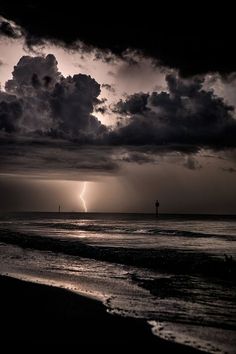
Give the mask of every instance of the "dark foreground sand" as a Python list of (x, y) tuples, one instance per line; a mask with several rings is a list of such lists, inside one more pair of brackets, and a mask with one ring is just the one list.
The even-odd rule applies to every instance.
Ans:
[(119, 348), (124, 348), (131, 347), (134, 349), (140, 349), (144, 344), (146, 349), (151, 349), (158, 353), (201, 353), (198, 351), (190, 348), (165, 341), (152, 335), (150, 328), (144, 321), (130, 318), (125, 318), (108, 314), (104, 306), (99, 302), (76, 294), (66, 290), (48, 286), (40, 285), (22, 281), (8, 277), (0, 276), (0, 341), (13, 341), (17, 340), (37, 343), (41, 343), (49, 341), (56, 344), (65, 343), (89, 347), (95, 346), (99, 349), (108, 349), (112, 344), (111, 353)]

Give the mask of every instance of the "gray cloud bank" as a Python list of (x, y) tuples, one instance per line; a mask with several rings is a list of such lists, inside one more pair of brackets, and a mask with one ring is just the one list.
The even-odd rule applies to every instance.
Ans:
[(236, 121), (233, 115), (234, 111), (234, 107), (226, 104), (222, 98), (218, 97), (211, 91), (207, 91), (203, 89), (204, 80), (199, 78), (187, 79), (181, 79), (173, 75), (167, 75), (166, 79), (168, 86), (168, 92), (137, 93), (128, 97), (126, 100), (119, 101), (115, 107), (115, 112), (128, 119), (125, 124), (111, 133), (112, 141), (117, 144), (138, 145), (142, 145), (147, 144), (166, 147), (167, 149), (193, 151), (202, 148), (218, 149), (233, 148), (236, 146)]
[[(124, 148), (131, 153), (122, 161), (143, 162), (144, 155), (147, 163), (152, 160), (146, 153), (154, 154), (160, 151), (193, 153), (205, 148), (215, 150), (231, 149), (236, 147), (236, 124), (233, 107), (226, 104), (222, 98), (218, 97), (212, 92), (203, 89), (203, 80), (198, 78), (188, 79), (182, 79), (174, 75), (166, 75), (168, 92), (136, 93), (117, 103), (114, 108), (114, 112), (120, 118), (116, 126), (112, 129), (102, 124), (96, 117), (93, 112), (99, 111), (99, 105), (103, 104), (104, 112), (106, 112), (104, 101), (99, 99), (101, 85), (89, 76), (81, 74), (65, 77), (58, 71), (56, 58), (51, 53), (45, 57), (39, 56), (34, 57), (23, 56), (14, 68), (12, 75), (12, 79), (6, 82), (5, 91), (0, 91), (0, 120), (1, 166), (2, 170), (10, 168), (19, 170), (21, 165), (26, 165), (28, 155), (33, 156), (27, 163), (32, 166), (35, 159), (39, 161), (38, 167), (47, 161), (46, 166), (55, 169), (63, 157), (71, 167), (90, 169), (112, 170), (117, 168), (113, 154), (115, 148)], [(40, 145), (43, 152), (43, 157), (38, 155)], [(189, 168), (196, 169), (189, 159)], [(18, 154), (17, 163), (13, 158)], [(80, 164), (75, 161), (83, 159)], [(64, 155), (59, 151), (67, 151)], [(74, 160), (77, 152), (78, 159)], [(69, 154), (73, 146), (73, 153)], [(91, 154), (91, 148), (95, 153)]]

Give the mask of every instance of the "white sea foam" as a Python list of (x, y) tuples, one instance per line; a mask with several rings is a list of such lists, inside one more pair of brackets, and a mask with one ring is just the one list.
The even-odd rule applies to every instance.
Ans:
[(159, 337), (166, 340), (171, 341), (193, 347), (199, 349), (208, 353), (235, 354), (236, 340), (235, 331), (222, 329), (211, 327), (199, 326), (195, 326), (192, 324), (182, 324), (180, 323), (168, 322), (148, 321), (152, 328), (153, 333)]

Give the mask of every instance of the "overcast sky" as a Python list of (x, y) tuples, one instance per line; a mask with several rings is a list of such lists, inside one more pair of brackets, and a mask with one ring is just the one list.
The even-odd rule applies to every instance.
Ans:
[(135, 212), (153, 212), (155, 200), (159, 199), (161, 213), (236, 213), (236, 113), (236, 60), (232, 44), (230, 27), (220, 28), (220, 18), (214, 17), (214, 22), (202, 22), (201, 27), (197, 26), (197, 16), (191, 21), (176, 27), (177, 21), (170, 16), (167, 23), (152, 14), (151, 9), (143, 11), (135, 10), (135, 16), (131, 17), (121, 9), (109, 17), (99, 9), (100, 16), (91, 15), (88, 20), (89, 9), (80, 9), (81, 18), (75, 17), (75, 9), (71, 3), (68, 9), (44, 6), (44, 2), (29, 1), (13, 6), (9, 0), (0, 11), (0, 144), (0, 210), (32, 210), (55, 211), (60, 203), (64, 211), (84, 211), (80, 196), (82, 189), (88, 211)]

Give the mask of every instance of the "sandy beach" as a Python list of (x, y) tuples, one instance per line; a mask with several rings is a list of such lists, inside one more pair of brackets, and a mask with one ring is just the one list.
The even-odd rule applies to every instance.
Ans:
[(4, 276), (0, 276), (1, 298), (1, 340), (22, 341), (33, 341), (41, 343), (45, 341), (53, 342), (74, 344), (78, 343), (90, 346), (96, 343), (96, 346), (109, 347), (108, 339), (119, 346), (127, 345), (137, 348), (141, 345), (145, 344), (146, 348), (152, 348), (161, 353), (165, 352), (178, 353), (201, 353), (198, 351), (187, 347), (162, 340), (152, 334), (150, 328), (144, 321), (136, 319), (119, 317), (107, 313), (105, 307), (100, 302), (74, 293), (66, 290), (49, 286), (36, 284), (19, 280)]

